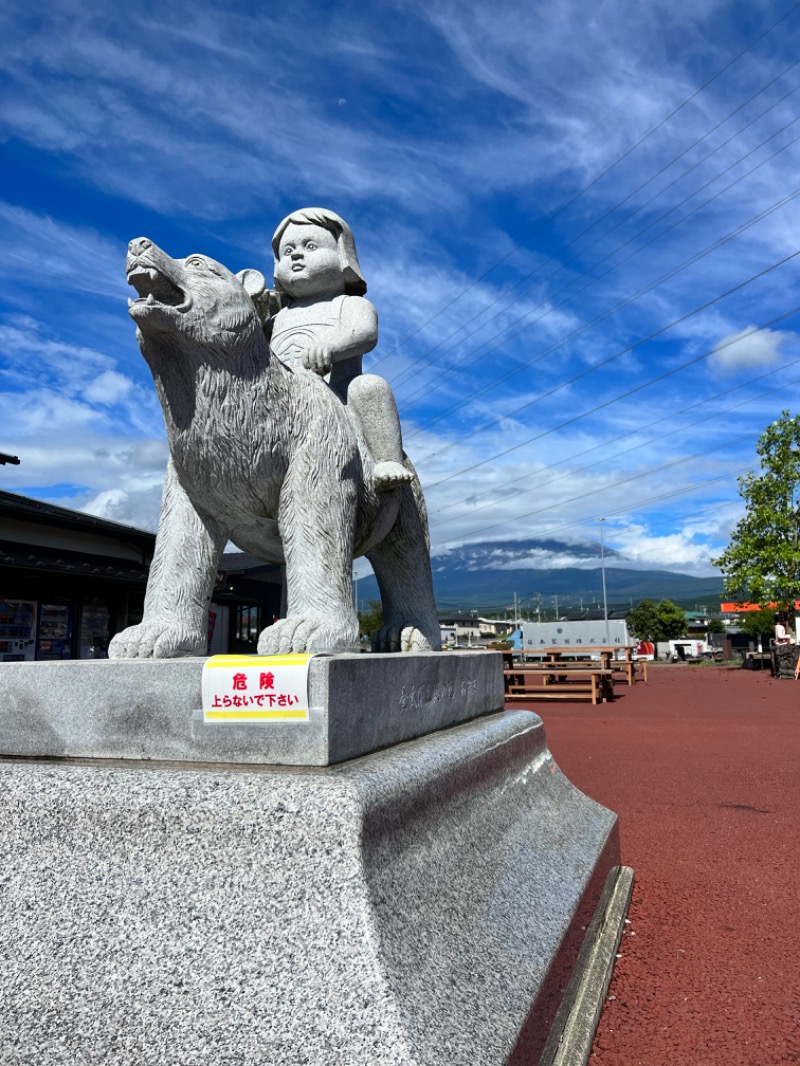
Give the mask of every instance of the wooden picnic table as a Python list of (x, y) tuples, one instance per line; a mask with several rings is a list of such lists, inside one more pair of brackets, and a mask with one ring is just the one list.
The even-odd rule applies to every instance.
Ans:
[(558, 662), (567, 661), (564, 656), (569, 656), (575, 661), (580, 661), (580, 657), (590, 658), (596, 655), (600, 661), (602, 668), (611, 670), (616, 673), (621, 673), (629, 686), (634, 685), (637, 667), (641, 670), (642, 680), (647, 681), (647, 669), (646, 660), (635, 657), (636, 645), (573, 645), (567, 646), (543, 648), (542, 652), (546, 655), (548, 662)]
[[(613, 675), (611, 670), (593, 666), (589, 667), (584, 663), (562, 663), (514, 665), (504, 668), (505, 696), (507, 702), (522, 700), (580, 699), (589, 698), (595, 704), (613, 699)], [(540, 680), (540, 684), (531, 683), (535, 678)]]

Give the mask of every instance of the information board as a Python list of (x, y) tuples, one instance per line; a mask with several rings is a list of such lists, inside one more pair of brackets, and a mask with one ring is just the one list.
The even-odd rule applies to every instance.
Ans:
[(522, 651), (533, 651), (550, 647), (613, 646), (624, 646), (631, 643), (628, 636), (627, 626), (625, 620), (611, 620), (607, 623), (601, 618), (599, 621), (562, 621), (531, 623), (522, 623)]

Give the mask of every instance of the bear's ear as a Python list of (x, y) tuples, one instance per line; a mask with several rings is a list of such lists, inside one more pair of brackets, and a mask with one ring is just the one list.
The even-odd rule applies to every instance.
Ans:
[(258, 270), (252, 269), (246, 269), (237, 273), (236, 276), (243, 286), (245, 290), (252, 299), (255, 300), (266, 290), (266, 281), (263, 275)]

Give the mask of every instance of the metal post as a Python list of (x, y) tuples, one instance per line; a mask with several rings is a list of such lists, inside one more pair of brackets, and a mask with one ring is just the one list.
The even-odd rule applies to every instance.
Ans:
[(605, 518), (600, 518), (600, 525), (601, 566), (602, 578), (603, 602), (604, 615), (605, 635), (606, 646), (610, 643), (609, 629), (608, 624), (608, 615), (606, 581), (604, 550), (604, 526)]

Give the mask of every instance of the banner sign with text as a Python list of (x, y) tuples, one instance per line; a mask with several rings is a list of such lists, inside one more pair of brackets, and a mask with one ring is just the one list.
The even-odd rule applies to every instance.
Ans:
[(627, 646), (630, 642), (625, 620), (610, 620), (606, 622), (601, 619), (592, 621), (559, 621), (535, 623), (523, 622), (521, 626), (523, 651), (533, 651), (550, 647), (579, 646)]
[(272, 656), (234, 655), (216, 655), (206, 660), (202, 677), (203, 722), (307, 722), (309, 718), (308, 677), (312, 654), (287, 654)]

